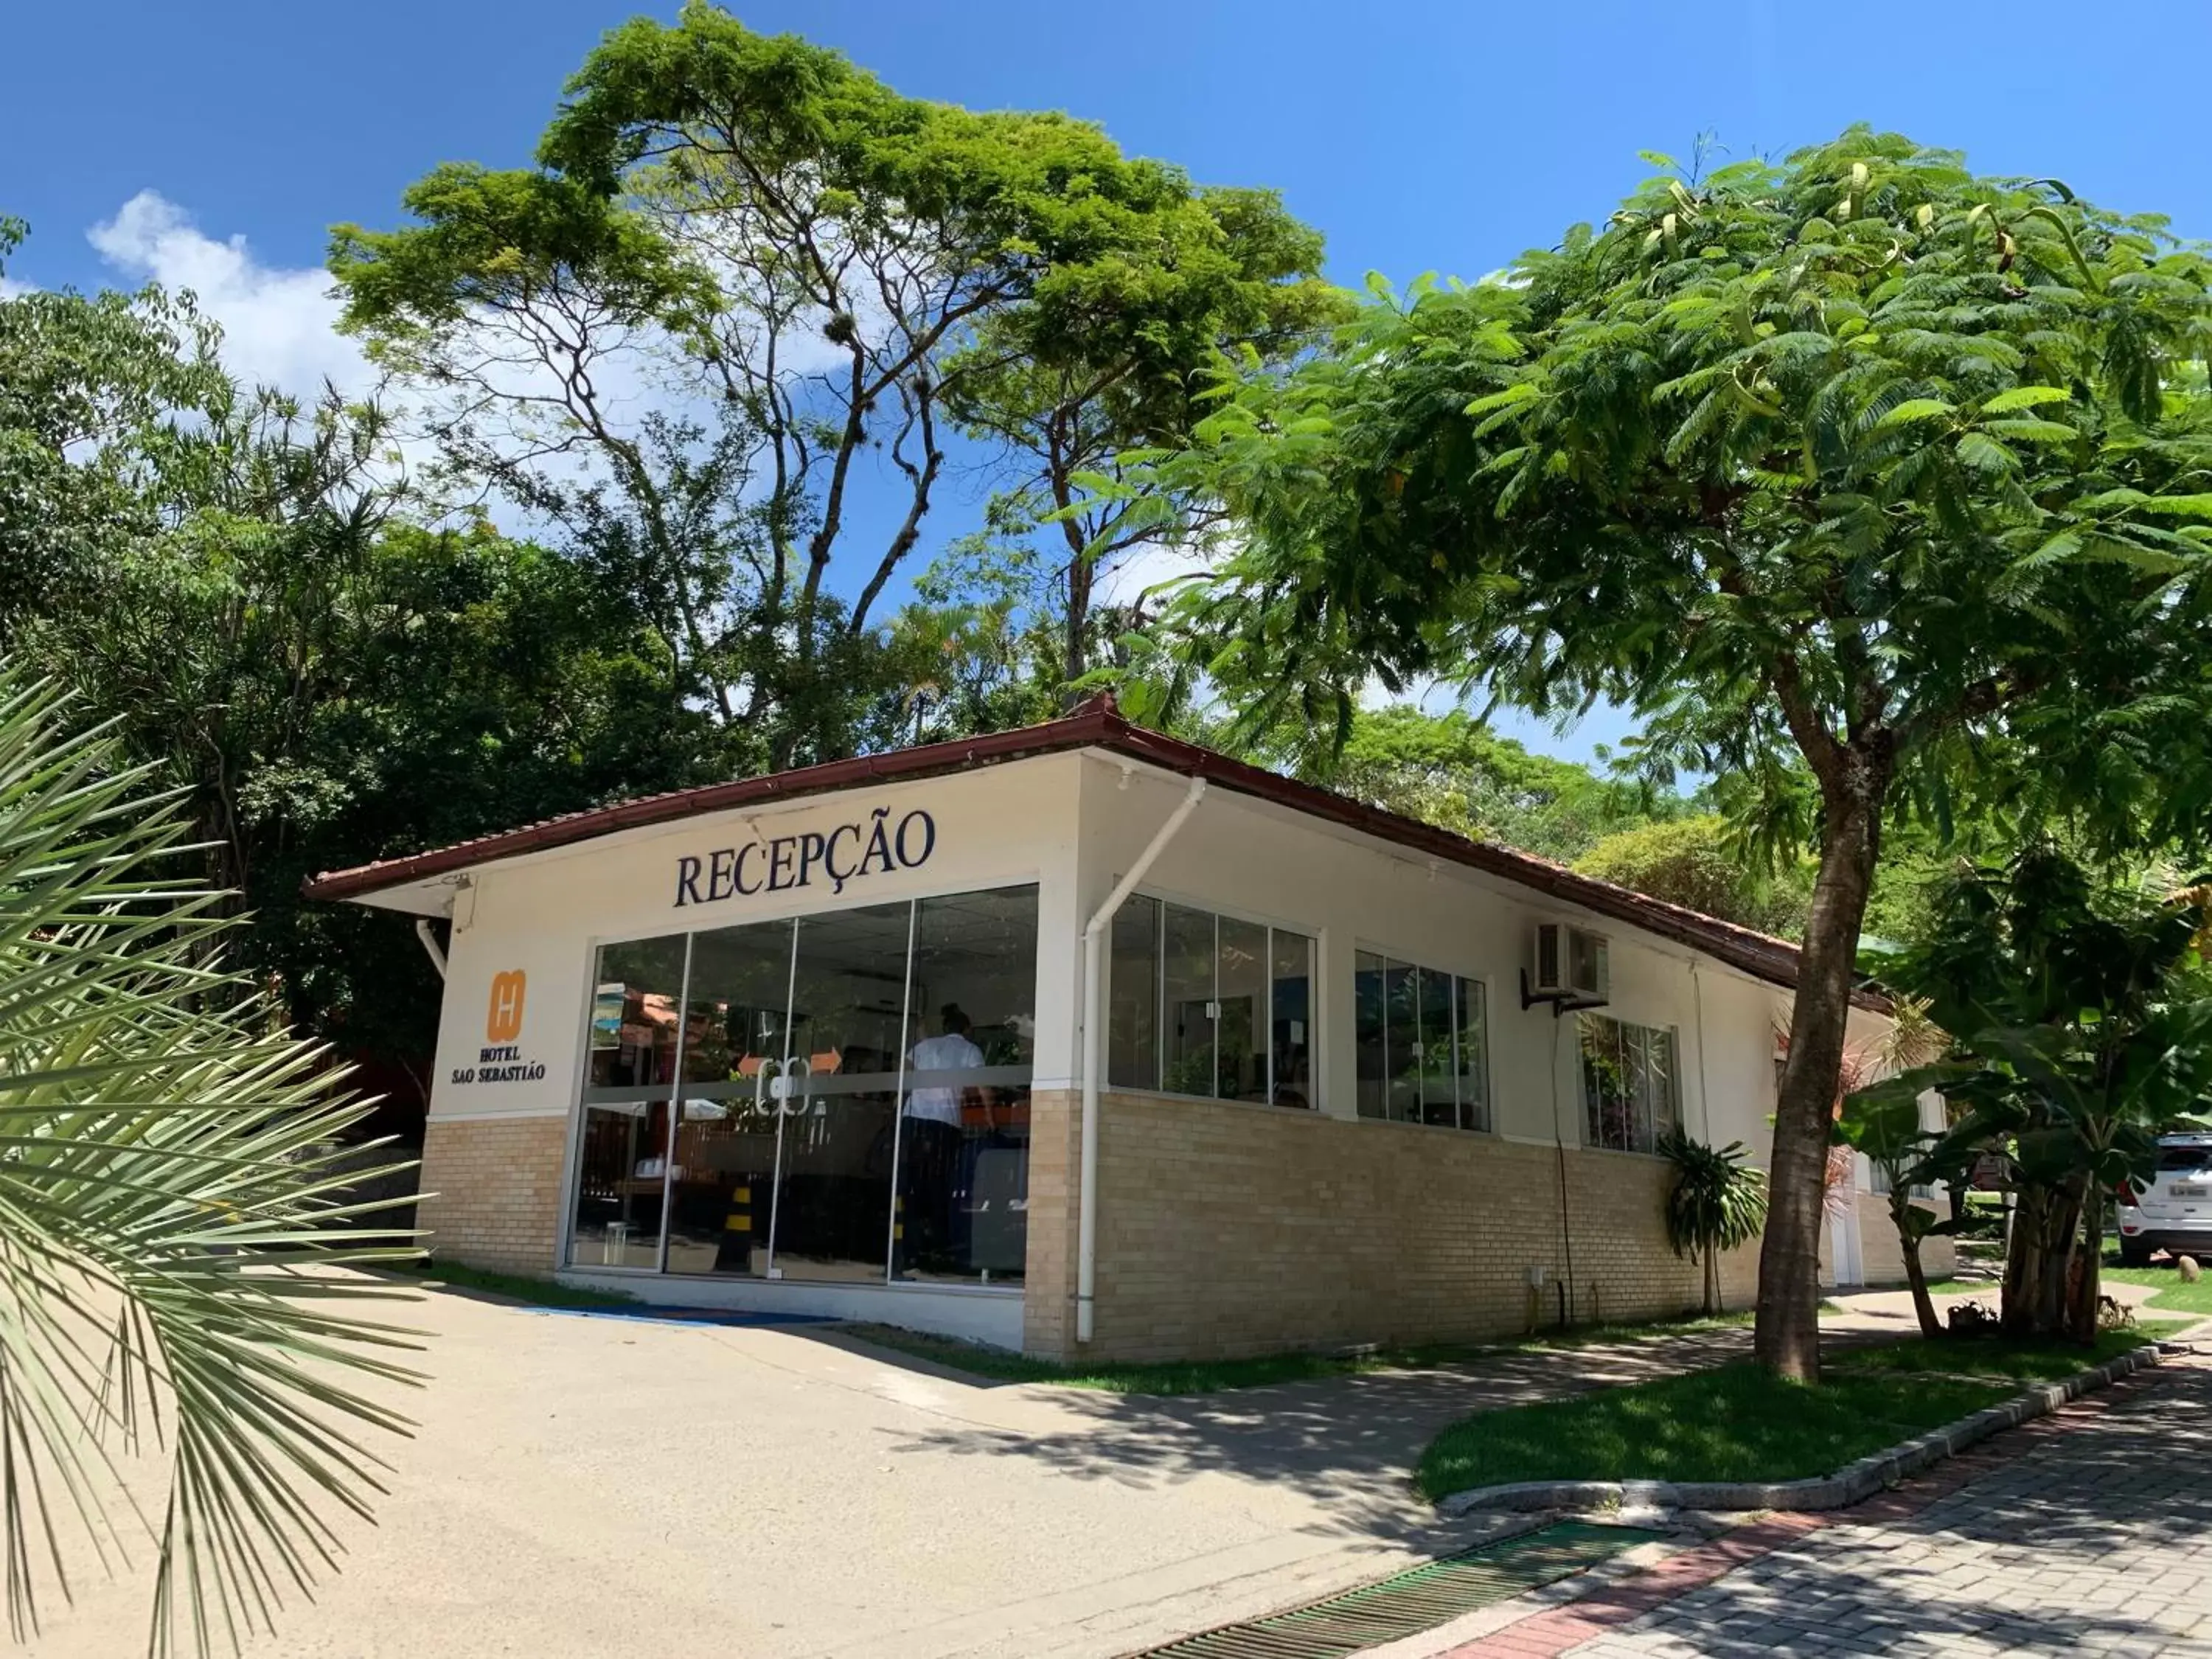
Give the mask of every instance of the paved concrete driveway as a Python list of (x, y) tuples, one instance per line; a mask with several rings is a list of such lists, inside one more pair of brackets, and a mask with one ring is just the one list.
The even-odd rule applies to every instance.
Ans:
[(1564, 1610), (1532, 1613), (1463, 1645), (1422, 1646), (1449, 1659), (1763, 1659), (1771, 1656), (1951, 1659), (2090, 1653), (2124, 1659), (2212, 1659), (2212, 1362), (2170, 1364), (1993, 1442), (1895, 1493), (1832, 1517), (1784, 1517), (1742, 1529), (1768, 1534), (1748, 1560), (1716, 1575), (1696, 1559), (1725, 1552), (1735, 1537), (1666, 1562), (1652, 1577), (1711, 1580), (1680, 1594), (1630, 1581)]
[[(434, 1385), (412, 1402), (421, 1436), (395, 1449), (398, 1473), (376, 1528), (350, 1528), (348, 1567), (250, 1652), (292, 1659), (601, 1659), (652, 1653), (793, 1659), (804, 1656), (1108, 1656), (1348, 1585), (1457, 1537), (1410, 1494), (1407, 1471), (1435, 1430), (1474, 1409), (1717, 1361), (1743, 1351), (1745, 1332), (1502, 1358), (1480, 1370), (1395, 1373), (1176, 1401), (971, 1383), (856, 1346), (823, 1328), (735, 1328), (550, 1314), (440, 1293), (418, 1304), (413, 1321), (432, 1329)], [(110, 1659), (141, 1650), (148, 1599), (143, 1574), (120, 1585), (93, 1584), (29, 1650), (52, 1659)]]

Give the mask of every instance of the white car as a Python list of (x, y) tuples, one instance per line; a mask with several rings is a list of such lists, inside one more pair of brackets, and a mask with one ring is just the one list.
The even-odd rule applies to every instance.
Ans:
[(2118, 1224), (2122, 1262), (2130, 1266), (2145, 1266), (2158, 1249), (2212, 1261), (2212, 1133), (2172, 1133), (2160, 1138), (2157, 1169), (2152, 1178), (2119, 1202)]

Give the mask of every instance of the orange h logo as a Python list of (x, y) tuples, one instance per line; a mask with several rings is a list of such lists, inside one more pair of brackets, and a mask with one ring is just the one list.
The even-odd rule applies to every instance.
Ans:
[(512, 1042), (519, 1036), (523, 1019), (526, 982), (525, 972), (519, 969), (496, 973), (491, 982), (486, 1026), (486, 1042), (496, 1044)]

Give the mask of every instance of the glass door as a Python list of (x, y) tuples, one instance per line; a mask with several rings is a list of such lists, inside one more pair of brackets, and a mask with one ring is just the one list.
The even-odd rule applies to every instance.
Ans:
[(910, 957), (904, 1101), (899, 1123), (897, 1188), (892, 1228), (895, 1278), (905, 1281), (1014, 1283), (1025, 1273), (1031, 1081), (1034, 1066), (1036, 888), (1025, 887), (919, 900)]
[(672, 1097), (678, 1074), (687, 939), (677, 935), (605, 947), (598, 958), (569, 1249), (570, 1266), (658, 1268), (669, 1186), (668, 1153)]
[(1036, 889), (1022, 885), (603, 946), (599, 953), (568, 1264), (861, 1284), (906, 1279), (994, 1283), (1018, 1281), (1025, 1264), (1030, 1085), (1034, 1065)]
[(783, 1121), (781, 1091), (789, 1058), (793, 921), (784, 921), (703, 932), (695, 937), (686, 1015), (667, 1271), (681, 1273), (766, 1274), (778, 1144)]
[(888, 1267), (889, 1227), (897, 1149), (902, 1044), (913, 906), (904, 902), (799, 919), (793, 943), (785, 1058), (775, 1088), (780, 1139), (769, 1236), (775, 1277), (814, 1280), (882, 1282)]

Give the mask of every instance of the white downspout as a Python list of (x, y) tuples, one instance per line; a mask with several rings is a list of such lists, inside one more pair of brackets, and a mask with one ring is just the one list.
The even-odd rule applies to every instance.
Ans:
[(1103, 938), (1109, 921), (1200, 803), (1208, 786), (1203, 778), (1193, 777), (1186, 794), (1084, 928), (1084, 1018), (1080, 1137), (1076, 1341), (1088, 1344), (1093, 1338), (1097, 1243), (1099, 1099), (1103, 1052)]
[(1695, 1035), (1698, 1047), (1698, 1112), (1700, 1122), (1700, 1138), (1710, 1144), (1714, 1139), (1710, 1118), (1710, 1097), (1706, 1062), (1705, 1032), (1699, 959), (1693, 955), (1690, 959), (1693, 988)]
[(415, 932), (441, 980), (447, 975), (447, 957), (435, 940), (430, 919), (426, 917), (417, 917), (415, 922)]

